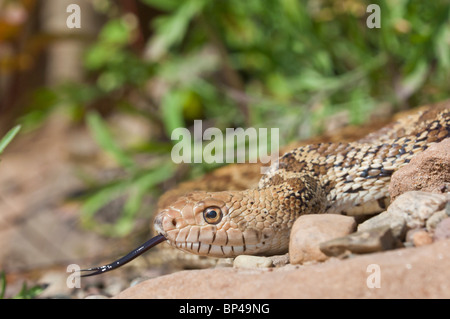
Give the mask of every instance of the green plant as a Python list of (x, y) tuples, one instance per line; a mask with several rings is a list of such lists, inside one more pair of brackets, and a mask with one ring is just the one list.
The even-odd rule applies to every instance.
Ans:
[(0, 154), (2, 154), (2, 153), (6, 147), (18, 133), (20, 131), (21, 127), (20, 125), (17, 125), (9, 131), (6, 134), (0, 141)]
[(0, 290), (0, 299), (3, 299), (5, 294), (6, 288), (6, 274), (2, 271), (0, 274), (0, 279), (1, 283)]
[(32, 287), (28, 287), (26, 283), (27, 282), (24, 282), (21, 289), (19, 293), (12, 298), (15, 299), (32, 299), (37, 297), (45, 288), (45, 286), (41, 285), (33, 285)]
[[(113, 157), (125, 176), (103, 184), (91, 183), (91, 192), (84, 198), (83, 217), (86, 224), (109, 234), (125, 234), (131, 229), (133, 219), (137, 216), (144, 194), (161, 192), (160, 183), (175, 178), (186, 178), (206, 172), (213, 167), (202, 164), (188, 165), (188, 173), (182, 174), (170, 163), (171, 131), (178, 127), (191, 127), (194, 119), (202, 119), (210, 125), (223, 129), (230, 127), (280, 127), (281, 144), (322, 132), (327, 128), (328, 118), (343, 111), (351, 124), (363, 124), (381, 104), (388, 104), (393, 110), (449, 98), (448, 81), (450, 73), (450, 47), (448, 43), (450, 32), (450, 8), (445, 1), (424, 2), (419, 0), (375, 1), (381, 8), (381, 29), (368, 29), (366, 7), (374, 1), (256, 0), (243, 1), (189, 0), (183, 2), (171, 0), (142, 0), (144, 10), (157, 14), (153, 20), (140, 23), (109, 1), (104, 12), (108, 19), (95, 41), (86, 52), (83, 62), (90, 79), (86, 82), (70, 83), (37, 91), (25, 119), (34, 124), (58, 107), (68, 111), (76, 121), (85, 121), (101, 148)], [(147, 141), (126, 149), (117, 143), (107, 124), (107, 117), (92, 113), (92, 109), (100, 109), (103, 113), (127, 113), (142, 117), (154, 128), (155, 134)], [(115, 225), (96, 225), (94, 214), (110, 201), (119, 197), (125, 197), (123, 212)], [(137, 40), (149, 28), (151, 32), (142, 48), (136, 49)], [(135, 157), (143, 154), (149, 155), (148, 165), (137, 164)]]
[[(26, 283), (27, 282), (24, 282), (21, 289), (19, 293), (18, 294), (11, 298), (14, 299), (32, 299), (38, 296), (45, 288), (44, 286), (40, 285), (35, 285), (29, 288), (28, 287)], [(6, 275), (4, 271), (0, 272), (0, 299), (4, 299), (5, 294), (6, 290)]]

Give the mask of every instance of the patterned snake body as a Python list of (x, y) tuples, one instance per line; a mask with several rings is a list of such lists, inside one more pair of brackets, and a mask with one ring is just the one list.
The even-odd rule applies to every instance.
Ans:
[[(388, 188), (391, 176), (398, 169), (408, 163), (418, 153), (450, 136), (450, 109), (430, 109), (421, 114), (415, 122), (405, 121), (397, 123), (400, 129), (389, 129), (387, 134), (375, 140), (349, 143), (326, 143), (301, 147), (284, 154), (261, 179), (258, 188), (241, 191), (205, 192), (193, 192), (182, 197), (157, 215), (154, 222), (155, 230), (173, 246), (191, 253), (216, 257), (234, 257), (241, 254), (264, 255), (281, 254), (287, 252), (290, 230), (295, 220), (302, 214), (333, 213), (355, 216), (378, 213), (385, 210), (389, 202)], [(404, 135), (398, 136), (400, 130)]]

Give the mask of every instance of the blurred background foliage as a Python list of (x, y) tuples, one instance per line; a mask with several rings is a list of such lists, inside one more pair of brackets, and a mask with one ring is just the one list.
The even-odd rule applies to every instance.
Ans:
[[(68, 14), (63, 6), (58, 15), (62, 16), (63, 26), (57, 32), (42, 27), (42, 16), (38, 15), (51, 0), (1, 0), (0, 5), (0, 106), (3, 133), (13, 124), (21, 123), (23, 132), (31, 132), (55, 112), (65, 113), (75, 125), (87, 125), (94, 139), (113, 159), (122, 172), (119, 177), (107, 181), (85, 180), (89, 191), (82, 195), (84, 224), (110, 236), (128, 234), (147, 194), (157, 194), (180, 179), (196, 176), (216, 166), (200, 164), (177, 167), (170, 161), (170, 151), (175, 142), (170, 139), (172, 130), (179, 127), (192, 128), (194, 119), (203, 119), (205, 128), (213, 126), (221, 129), (239, 127), (279, 127), (282, 144), (333, 129), (332, 118), (344, 118), (344, 124), (362, 124), (382, 110), (389, 112), (449, 98), (450, 62), (450, 6), (447, 0), (424, 1), (420, 0), (342, 0), (277, 0), (192, 0), (68, 1), (80, 4), (82, 29), (68, 29), (64, 26)], [(47, 47), (71, 38), (82, 51), (78, 61), (82, 76), (55, 81), (46, 78), (44, 68), (50, 59), (46, 53)], [(151, 129), (150, 133), (134, 143), (125, 145), (119, 141), (121, 134), (108, 121), (112, 114), (129, 114), (143, 119)], [(94, 215), (114, 199), (126, 197), (120, 217), (112, 224), (95, 221)], [(381, 9), (381, 28), (369, 29), (366, 24), (368, 16), (367, 5), (377, 3)], [(88, 21), (89, 14), (95, 18)]]

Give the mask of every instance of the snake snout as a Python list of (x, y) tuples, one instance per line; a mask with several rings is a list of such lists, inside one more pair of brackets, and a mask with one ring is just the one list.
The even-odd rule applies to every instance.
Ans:
[(157, 233), (162, 235), (167, 238), (167, 230), (171, 229), (176, 228), (176, 223), (174, 218), (169, 218), (171, 217), (167, 215), (167, 212), (168, 211), (164, 210), (159, 213), (156, 216), (154, 220), (154, 228)]
[(154, 221), (154, 228), (157, 233), (162, 234), (163, 234), (162, 216), (160, 212), (155, 218)]

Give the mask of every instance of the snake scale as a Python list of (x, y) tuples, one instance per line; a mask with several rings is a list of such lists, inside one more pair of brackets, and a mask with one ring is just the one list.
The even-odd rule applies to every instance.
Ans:
[(393, 173), (406, 164), (418, 153), (450, 136), (450, 108), (443, 106), (432, 107), (413, 116), (405, 118), (363, 139), (348, 143), (324, 143), (308, 145), (296, 148), (284, 154), (261, 179), (257, 188), (237, 191), (208, 192), (200, 191), (190, 193), (180, 197), (156, 215), (154, 222), (154, 227), (158, 235), (120, 259), (108, 265), (83, 270), (92, 272), (85, 276), (93, 275), (114, 269), (130, 261), (152, 247), (164, 241), (181, 250), (199, 255), (218, 257), (234, 257), (241, 254), (260, 255), (271, 255), (287, 253), (290, 230), (297, 218), (304, 214), (334, 213), (355, 216), (374, 214), (384, 211), (389, 204), (388, 186)]

